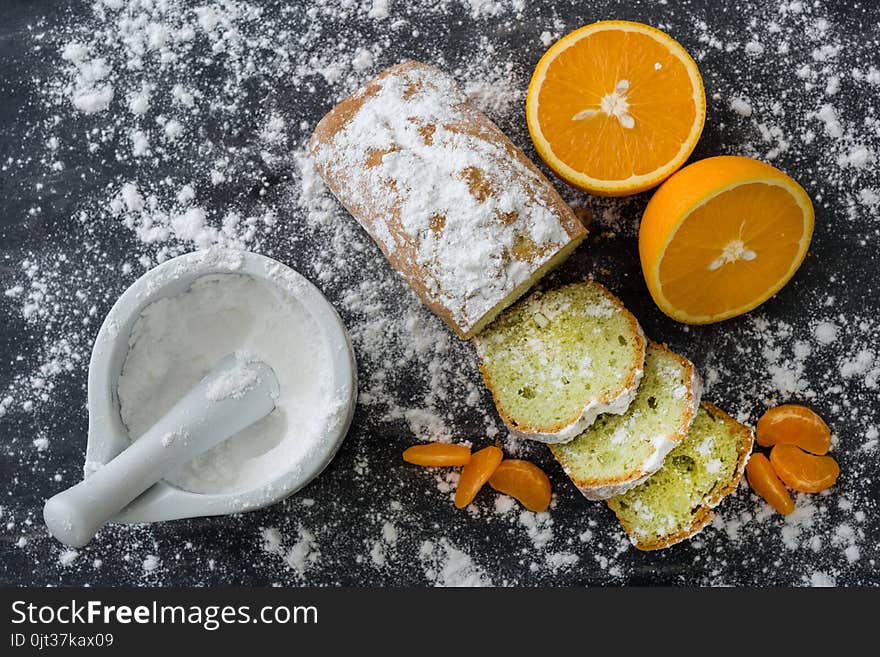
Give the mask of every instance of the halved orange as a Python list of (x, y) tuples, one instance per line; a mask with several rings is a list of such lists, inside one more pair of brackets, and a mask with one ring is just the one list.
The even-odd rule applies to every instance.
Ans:
[(814, 212), (809, 196), (796, 181), (769, 164), (740, 156), (717, 156), (693, 163), (670, 177), (654, 194), (643, 215), (639, 235), (640, 259), (648, 289), (660, 309), (675, 320), (691, 324), (705, 324), (724, 320), (750, 311), (774, 295), (790, 280), (805, 258), (813, 234)]
[(578, 29), (559, 40), (543, 55), (532, 76), (527, 97), (527, 123), (537, 151), (554, 172), (569, 183), (594, 194), (615, 196), (633, 194), (656, 186), (680, 167), (694, 149), (704, 126), (706, 105), (703, 83), (696, 63), (679, 43), (658, 29), (636, 22), (614, 20), (598, 22)]

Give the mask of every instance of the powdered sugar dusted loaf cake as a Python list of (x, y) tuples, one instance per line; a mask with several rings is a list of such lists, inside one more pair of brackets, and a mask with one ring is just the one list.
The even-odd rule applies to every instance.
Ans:
[(549, 270), (563, 261), (586, 236), (586, 230), (545, 177), (482, 112), (471, 105), (452, 78), (433, 66), (411, 61), (391, 67), (341, 102), (318, 123), (309, 145), (319, 174), (346, 208), (369, 233), (392, 264), (403, 275), (421, 299), (462, 338), (470, 339)]

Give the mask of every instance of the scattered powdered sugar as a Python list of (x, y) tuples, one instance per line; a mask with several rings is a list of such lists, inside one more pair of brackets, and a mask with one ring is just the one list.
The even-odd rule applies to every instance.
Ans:
[(529, 538), (536, 549), (540, 550), (546, 546), (553, 538), (553, 533), (552, 529), (553, 523), (552, 517), (550, 513), (536, 513), (522, 509), (519, 514), (519, 522), (525, 529)]
[(576, 554), (572, 552), (558, 552), (556, 553), (548, 553), (546, 557), (547, 564), (554, 572), (559, 570), (573, 567), (580, 561), (580, 557)]
[(265, 552), (272, 554), (279, 554), (282, 549), (282, 537), (279, 531), (275, 528), (263, 528), (260, 532), (262, 543), (262, 547)]
[(492, 586), (492, 581), (485, 571), (475, 565), (471, 557), (467, 554), (453, 545), (448, 539), (443, 539), (438, 542), (424, 541), (419, 548), (419, 557), (423, 565), (425, 577), (434, 585), (440, 587), (481, 587)]
[(753, 110), (750, 104), (745, 99), (738, 97), (736, 97), (730, 100), (730, 106), (739, 116), (747, 117), (751, 116)]
[(814, 330), (816, 340), (822, 345), (827, 345), (831, 344), (836, 340), (838, 332), (838, 328), (836, 324), (831, 321), (824, 320), (817, 323)]
[[(0, 283), (0, 315), (15, 337), (0, 375), (0, 429), (17, 472), (4, 486), (2, 555), (10, 584), (152, 584), (158, 572), (168, 583), (361, 585), (426, 583), (438, 585), (616, 583), (823, 585), (876, 584), (878, 389), (880, 327), (872, 295), (880, 212), (878, 92), (880, 81), (873, 44), (851, 24), (877, 25), (877, 7), (762, 0), (739, 3), (722, 23), (708, 1), (643, 13), (690, 49), (704, 74), (710, 118), (695, 157), (731, 152), (759, 157), (794, 175), (813, 197), (817, 213), (815, 240), (803, 268), (778, 297), (745, 317), (707, 327), (686, 327), (664, 320), (643, 289), (634, 242), (647, 195), (621, 199), (597, 199), (553, 182), (581, 216), (593, 216), (592, 238), (556, 276), (558, 281), (594, 276), (622, 296), (650, 335), (695, 361), (707, 383), (706, 398), (752, 424), (771, 405), (790, 400), (811, 405), (830, 423), (843, 475), (828, 495), (796, 496), (797, 511), (786, 519), (772, 512), (745, 484), (719, 507), (713, 524), (692, 541), (659, 554), (634, 551), (607, 507), (583, 500), (541, 445), (509, 439), (484, 388), (471, 347), (459, 341), (411, 294), (371, 241), (325, 189), (305, 154), (308, 137), (325, 111), (380, 70), (409, 57), (432, 63), (453, 75), (465, 94), (537, 162), (522, 115), (532, 65), (555, 39), (587, 20), (555, 6), (516, 2), (459, 0), (267, 2), (205, 0), (196, 8), (182, 0), (99, 1), (32, 24), (23, 81), (0, 81), (28, 101), (15, 132), (21, 142), (3, 155), (0, 171), (10, 183)], [(288, 263), (316, 284), (336, 306), (348, 327), (358, 360), (359, 400), (354, 428), (331, 466), (303, 493), (259, 512), (233, 517), (138, 526), (109, 526), (85, 549), (61, 551), (41, 527), (41, 501), (79, 479), (86, 422), (84, 385), (92, 340), (115, 298), (146, 269), (202, 245), (248, 248)], [(425, 471), (399, 462), (402, 449), (421, 440), (471, 441), (476, 448), (501, 439), (507, 455), (539, 462), (554, 482), (554, 505), (547, 514), (531, 514), (511, 498), (484, 490), (466, 513), (452, 507), (457, 471)], [(598, 3), (595, 18), (613, 17), (613, 5)]]
[(286, 564), (297, 574), (301, 576), (305, 574), (308, 569), (318, 561), (320, 554), (316, 542), (314, 534), (310, 531), (300, 526), (298, 533), (298, 539), (288, 551), (285, 557)]
[(496, 496), (494, 506), (496, 514), (503, 515), (509, 512), (516, 507), (516, 500), (510, 496), (501, 494)]
[(69, 548), (61, 551), (58, 557), (58, 563), (64, 567), (68, 567), (74, 564), (78, 557), (80, 553), (75, 549)]
[(381, 526), (379, 538), (372, 541), (369, 553), (370, 558), (373, 564), (377, 568), (382, 568), (391, 562), (396, 556), (396, 548), (399, 536), (397, 527), (391, 522), (386, 520)]
[[(516, 111), (521, 106), (525, 99), (525, 90), (515, 84), (517, 77), (515, 71), (517, 65), (513, 62), (505, 62), (496, 66), (490, 66), (486, 72), (476, 71), (476, 77), (470, 69), (457, 69), (453, 72), (457, 78), (465, 80), (464, 91), (468, 101), (490, 116), (504, 116)], [(487, 55), (491, 55), (494, 48), (487, 41), (482, 47), (488, 51)]]
[[(789, 171), (810, 170), (809, 178), (799, 180), (810, 187), (814, 200), (820, 208), (831, 201), (845, 208), (850, 219), (856, 219), (859, 205), (876, 219), (877, 207), (859, 201), (871, 192), (872, 172), (866, 168), (878, 155), (878, 119), (871, 98), (876, 98), (877, 68), (864, 45), (854, 42), (854, 36), (844, 30), (846, 8), (831, 16), (823, 5), (805, 6), (799, 11), (793, 11), (791, 2), (762, 2), (748, 11), (750, 32), (762, 35), (746, 43), (744, 49), (757, 63), (748, 65), (751, 84), (734, 86), (736, 79), (726, 80), (712, 74), (714, 70), (725, 70), (730, 52), (736, 48), (743, 31), (731, 27), (720, 29), (704, 18), (696, 21), (698, 39), (702, 46), (693, 52), (707, 81), (706, 87), (713, 100), (726, 99), (735, 117), (720, 126), (727, 152), (756, 156)], [(775, 66), (760, 72), (760, 60), (768, 58), (773, 52), (788, 75)], [(824, 154), (821, 158), (810, 158), (808, 153), (818, 145)], [(770, 81), (769, 77), (780, 75), (787, 79), (783, 87)], [(750, 132), (753, 138), (742, 141)]]
[(803, 580), (808, 586), (815, 587), (833, 587), (837, 586), (837, 582), (834, 577), (826, 573), (819, 571), (815, 571), (808, 576), (804, 576)]

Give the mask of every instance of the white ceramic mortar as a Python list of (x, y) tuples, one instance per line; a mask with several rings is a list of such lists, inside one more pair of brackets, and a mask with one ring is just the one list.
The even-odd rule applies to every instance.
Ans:
[(121, 420), (117, 383), (129, 349), (128, 339), (135, 322), (146, 306), (162, 298), (176, 296), (186, 291), (200, 277), (212, 274), (232, 274), (249, 275), (275, 288), (310, 314), (327, 343), (330, 354), (332, 387), (337, 398), (344, 400), (328, 427), (327, 438), (302, 461), (290, 464), (290, 469), (279, 476), (268, 476), (259, 486), (243, 492), (212, 494), (195, 493), (183, 490), (164, 481), (158, 482), (125, 508), (112, 522), (139, 523), (241, 512), (267, 506), (299, 490), (319, 474), (332, 460), (347, 432), (354, 410), (357, 392), (356, 369), (353, 352), (344, 325), (334, 309), (317, 288), (295, 271), (272, 259), (250, 252), (213, 249), (186, 254), (165, 262), (147, 272), (121, 295), (102, 324), (91, 355), (88, 384), (89, 427), (85, 469), (85, 477), (112, 459), (131, 444), (127, 429)]

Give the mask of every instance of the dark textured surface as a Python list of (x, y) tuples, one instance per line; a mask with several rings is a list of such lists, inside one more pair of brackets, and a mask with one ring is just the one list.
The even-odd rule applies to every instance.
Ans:
[[(877, 346), (877, 211), (854, 200), (860, 189), (879, 188), (876, 168), (844, 170), (833, 164), (839, 152), (810, 113), (826, 101), (793, 75), (797, 58), (844, 73), (833, 101), (844, 121), (878, 154), (877, 87), (852, 80), (847, 71), (877, 65), (880, 6), (873, 3), (831, 3), (816, 10), (829, 19), (843, 48), (830, 65), (810, 58), (811, 43), (791, 18), (789, 54), (767, 51), (759, 62), (743, 54), (743, 44), (779, 12), (777, 3), (635, 3), (530, 3), (520, 17), (507, 14), (475, 20), (459, 5), (428, 15), (407, 14), (421, 35), (398, 34), (377, 59), (375, 70), (407, 56), (442, 62), (447, 68), (466, 67), (480, 38), (490, 38), (500, 61), (513, 62), (512, 83), (522, 90), (543, 48), (536, 36), (558, 16), (562, 33), (594, 20), (615, 17), (644, 21), (668, 30), (698, 57), (709, 99), (706, 128), (692, 160), (721, 153), (766, 154), (774, 139), (762, 140), (758, 115), (748, 122), (730, 109), (729, 100), (739, 94), (779, 99), (788, 110), (774, 116), (767, 105), (756, 106), (792, 143), (773, 162), (801, 182), (816, 201), (816, 231), (809, 258), (790, 284), (757, 312), (716, 326), (689, 328), (665, 318), (652, 303), (639, 272), (635, 226), (649, 194), (618, 202), (590, 199), (565, 189), (567, 199), (591, 209), (597, 221), (591, 238), (554, 277), (566, 281), (593, 274), (622, 298), (648, 333), (691, 358), (709, 377), (708, 397), (733, 414), (754, 422), (767, 404), (786, 399), (806, 401), (826, 417), (839, 438), (834, 450), (844, 473), (832, 493), (801, 502), (819, 507), (793, 535), (779, 516), (762, 516), (762, 503), (742, 489), (719, 509), (727, 526), (710, 527), (697, 540), (651, 555), (628, 548), (612, 514), (602, 505), (584, 502), (543, 448), (526, 445), (521, 452), (546, 467), (558, 495), (549, 543), (536, 546), (516, 511), (494, 514), (492, 496), (484, 493), (473, 515), (456, 511), (430, 475), (400, 463), (399, 453), (414, 440), (406, 423), (369, 404), (359, 404), (352, 429), (337, 458), (320, 478), (288, 501), (251, 514), (138, 527), (110, 527), (68, 567), (59, 564), (60, 547), (44, 533), (40, 510), (45, 498), (77, 480), (82, 467), (87, 421), (85, 382), (88, 344), (115, 299), (141, 272), (120, 275), (118, 265), (144, 250), (129, 233), (71, 219), (112, 185), (147, 172), (114, 154), (126, 137), (114, 132), (97, 152), (70, 150), (63, 171), (51, 171), (41, 129), (51, 111), (41, 104), (39, 90), (59, 63), (57, 47), (35, 50), (34, 34), (59, 32), (85, 20), (91, 10), (80, 3), (5, 1), (0, 12), (0, 199), (0, 290), (24, 283), (22, 261), (52, 259), (52, 290), (83, 290), (97, 311), (87, 324), (64, 320), (26, 321), (18, 299), (0, 296), (0, 398), (9, 391), (15, 400), (0, 421), (0, 584), (218, 585), (233, 584), (421, 585), (437, 580), (418, 553), (423, 542), (449, 538), (495, 584), (544, 585), (650, 584), (808, 584), (820, 572), (839, 584), (877, 584), (880, 480), (876, 476), (877, 449), (862, 448), (869, 430), (878, 424), (878, 389), (863, 377), (841, 377), (840, 366), (852, 353)], [(289, 264), (317, 282), (353, 329), (376, 314), (399, 318), (416, 311), (423, 322), (439, 322), (421, 312), (372, 244), (337, 257), (352, 260), (344, 272), (320, 282), (313, 251), (328, 247), (308, 241), (317, 233), (300, 230), (302, 211), (287, 197), (298, 173), (288, 161), (267, 165), (255, 157), (251, 175), (216, 188), (204, 203), (208, 208), (255, 203), (278, 207), (280, 222), (274, 233), (249, 246)], [(280, 108), (291, 124), (313, 125), (345, 89), (329, 89), (317, 78), (310, 87), (280, 85), (278, 77), (256, 75), (246, 109)], [(362, 382), (379, 370), (390, 372), (386, 393), (396, 404), (414, 409), (426, 393), (428, 375), (394, 343), (384, 366), (376, 355), (359, 354)], [(67, 336), (75, 343), (70, 371), (56, 376), (49, 398), (23, 410), (27, 377), (44, 362), (47, 346)], [(264, 552), (259, 532), (262, 527), (278, 528), (286, 550), (298, 541), (300, 527), (313, 531), (320, 558), (303, 574), (287, 566), (283, 556)], [(484, 413), (495, 414), (485, 392), (477, 405), (445, 413), (453, 433), (484, 444)], [(358, 284), (358, 267), (383, 280), (380, 307), (365, 314), (347, 309), (341, 301)], [(328, 22), (327, 37), (370, 43), (385, 36), (383, 23), (318, 17)], [(795, 341), (813, 344), (793, 391), (772, 383), (768, 362), (792, 363)], [(468, 345), (451, 343), (441, 358), (473, 383), (480, 380)], [(254, 124), (243, 110), (240, 125), (203, 125), (205, 132), (225, 130), (220, 142), (241, 145), (244, 159)], [(151, 175), (204, 179), (193, 152), (181, 152), (179, 166), (164, 159)], [(493, 118), (534, 158), (520, 106)], [(67, 109), (53, 134), (72, 137), (100, 122), (102, 115), (85, 117)], [(838, 340), (826, 348), (810, 343), (817, 319), (832, 318), (840, 328)], [(369, 556), (387, 521), (400, 536), (384, 546), (384, 564)], [(579, 556), (578, 564), (548, 568), (545, 555), (564, 552)], [(704, 34), (718, 34), (738, 47), (730, 52), (705, 44)], [(158, 556), (159, 568), (144, 570), (146, 555)], [(291, 29), (308, 19), (292, 8)], [(46, 436), (51, 447), (38, 451), (32, 441)], [(761, 353), (767, 348), (781, 350), (778, 360)], [(843, 553), (854, 542), (859, 558)], [(290, 137), (300, 145), (309, 131)]]

